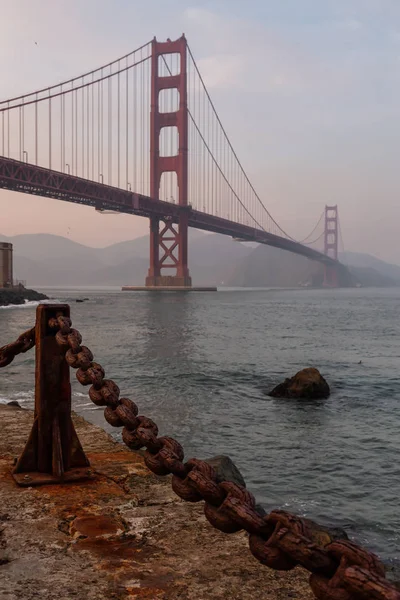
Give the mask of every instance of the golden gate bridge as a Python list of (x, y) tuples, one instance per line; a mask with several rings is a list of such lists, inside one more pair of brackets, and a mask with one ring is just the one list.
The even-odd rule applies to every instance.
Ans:
[[(188, 227), (227, 235), (237, 239), (278, 247), (322, 263), (325, 270), (324, 284), (335, 288), (345, 267), (338, 261), (339, 222), (337, 206), (328, 206), (309, 236), (299, 242), (281, 228), (255, 190), (226, 133), (184, 35), (175, 41), (160, 42), (155, 39), (132, 52), (99, 68), (64, 82), (0, 102), (0, 188), (91, 206), (100, 211), (113, 211), (145, 217), (150, 220), (150, 263), (145, 285), (149, 288), (190, 288), (192, 284), (188, 260)], [(320, 251), (314, 247), (320, 240), (324, 243)]]

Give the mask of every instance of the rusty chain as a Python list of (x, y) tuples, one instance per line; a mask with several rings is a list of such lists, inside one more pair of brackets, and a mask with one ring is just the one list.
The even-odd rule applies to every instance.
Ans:
[(11, 343), (0, 348), (0, 368), (9, 365), (14, 359), (18, 354), (27, 352), (34, 347), (35, 343), (35, 326), (20, 335), (17, 340)]
[[(54, 332), (57, 343), (65, 353), (65, 358), (70, 367), (77, 369), (76, 377), (82, 385), (90, 385), (89, 396), (96, 406), (105, 406), (104, 415), (108, 423), (116, 427), (123, 427), (122, 438), (126, 445), (133, 450), (145, 449), (144, 459), (148, 468), (158, 476), (172, 474), (172, 488), (179, 497), (190, 502), (205, 501), (204, 512), (207, 519), (215, 528), (226, 533), (233, 533), (244, 529), (249, 535), (250, 552), (264, 565), (277, 570), (288, 571), (299, 565), (311, 572), (310, 587), (318, 600), (350, 600), (355, 599), (400, 600), (400, 591), (386, 579), (384, 567), (376, 556), (349, 540), (336, 540), (324, 546), (317, 544), (310, 522), (286, 511), (275, 510), (266, 516), (257, 511), (255, 497), (244, 487), (228, 481), (218, 483), (215, 470), (206, 462), (195, 458), (184, 462), (183, 447), (171, 437), (158, 437), (158, 427), (151, 419), (138, 415), (138, 407), (130, 398), (120, 398), (120, 390), (113, 380), (105, 378), (105, 371), (101, 365), (93, 361), (93, 356), (88, 347), (82, 345), (82, 335), (73, 327), (69, 318), (60, 315), (49, 320), (49, 326)], [(0, 366), (5, 366), (20, 352), (25, 352), (34, 345), (34, 328), (20, 336), (16, 342), (0, 349)]]

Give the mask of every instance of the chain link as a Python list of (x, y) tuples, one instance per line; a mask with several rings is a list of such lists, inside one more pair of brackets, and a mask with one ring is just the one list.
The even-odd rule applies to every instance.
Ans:
[(18, 354), (27, 352), (34, 347), (35, 343), (35, 326), (22, 334), (13, 342), (0, 348), (0, 368), (9, 365), (14, 359)]
[(385, 569), (377, 557), (355, 543), (345, 540), (334, 541), (325, 546), (319, 545), (313, 541), (313, 532), (309, 521), (284, 511), (276, 510), (262, 517), (257, 510), (255, 498), (246, 488), (231, 482), (218, 483), (215, 470), (207, 462), (197, 459), (191, 459), (184, 463), (184, 452), (182, 446), (171, 437), (158, 437), (158, 427), (151, 419), (139, 415), (138, 407), (130, 398), (119, 398), (120, 390), (114, 381), (105, 378), (105, 370), (93, 360), (93, 355), (87, 347), (81, 345), (82, 337), (67, 317), (59, 316), (49, 320), (49, 325), (56, 333), (56, 341), (66, 352), (65, 356), (69, 365), (77, 370), (77, 379), (83, 385), (90, 385), (89, 396), (96, 405), (105, 407), (104, 416), (108, 423), (116, 427), (123, 427), (122, 438), (126, 445), (133, 450), (145, 448), (144, 460), (148, 468), (157, 475), (172, 475), (172, 488), (179, 497), (190, 502), (204, 501), (204, 512), (207, 519), (214, 527), (228, 534), (244, 529), (249, 535), (250, 552), (263, 564), (273, 569), (285, 571), (300, 565), (311, 572), (310, 585), (315, 596), (320, 600), (350, 600), (355, 599), (400, 600), (400, 591), (385, 578)]

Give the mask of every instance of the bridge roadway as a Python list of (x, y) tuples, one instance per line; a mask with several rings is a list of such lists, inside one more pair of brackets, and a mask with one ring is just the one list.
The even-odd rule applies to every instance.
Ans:
[(184, 211), (189, 211), (188, 222), (190, 227), (242, 239), (246, 241), (259, 243), (283, 249), (329, 266), (341, 265), (340, 263), (318, 251), (294, 241), (245, 225), (195, 210), (190, 207), (184, 207), (136, 193), (63, 173), (47, 169), (23, 162), (0, 156), (0, 188), (45, 197), (61, 200), (93, 207), (97, 209), (112, 210), (145, 217), (169, 218), (174, 222), (178, 222), (180, 214)]

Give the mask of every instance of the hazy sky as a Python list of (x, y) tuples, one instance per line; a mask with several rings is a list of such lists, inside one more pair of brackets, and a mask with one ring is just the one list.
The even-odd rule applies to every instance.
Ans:
[[(346, 249), (371, 252), (384, 259), (400, 262), (400, 166), (400, 0), (215, 0), (211, 2), (172, 0), (15, 0), (11, 2), (0, 0), (1, 14), (0, 56), (0, 95), (2, 99), (66, 79), (116, 58), (157, 36), (160, 40), (179, 37), (184, 31), (230, 138), (258, 192), (278, 222), (293, 236), (301, 238), (311, 230), (325, 203), (338, 203)], [(0, 232), (9, 235), (31, 232), (52, 232), (90, 245), (101, 246), (140, 235), (148, 231), (148, 221), (136, 217), (99, 215), (93, 209), (0, 190)]]

